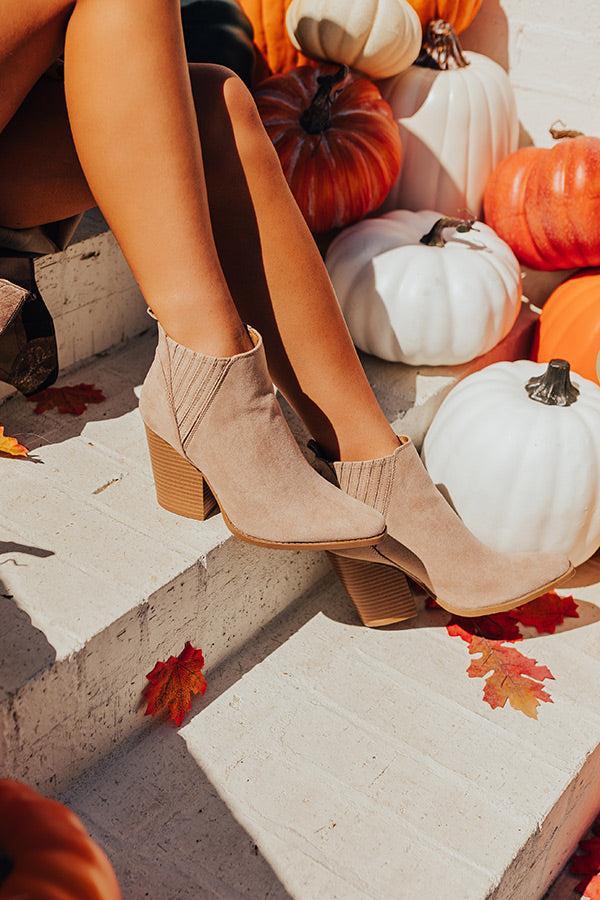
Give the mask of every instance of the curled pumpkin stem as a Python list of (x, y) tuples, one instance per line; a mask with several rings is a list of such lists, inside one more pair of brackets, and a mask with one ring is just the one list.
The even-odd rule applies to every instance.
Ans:
[(452, 25), (442, 19), (436, 19), (429, 22), (423, 42), (420, 54), (415, 64), (420, 66), (444, 71), (454, 69), (467, 67), (469, 63), (465, 57), (458, 37)]
[(444, 247), (446, 243), (443, 234), (444, 229), (449, 228), (453, 228), (460, 233), (465, 233), (474, 230), (473, 227), (476, 220), (472, 218), (465, 219), (448, 217), (440, 217), (435, 223), (428, 233), (420, 239), (420, 243), (434, 247)]
[(568, 361), (563, 359), (552, 359), (549, 363), (547, 369), (542, 375), (530, 378), (525, 386), (525, 390), (531, 399), (546, 405), (569, 406), (577, 401), (579, 394), (579, 389), (570, 381), (570, 365)]
[(343, 64), (334, 74), (318, 76), (317, 81), (319, 87), (309, 106), (301, 115), (300, 124), (308, 134), (319, 134), (326, 130), (331, 124), (331, 107), (337, 94), (332, 94), (333, 88), (344, 81), (348, 77), (349, 67)]
[(580, 136), (584, 136), (583, 132), (577, 130), (567, 129), (564, 122), (559, 119), (554, 122), (549, 129), (550, 134), (554, 140), (557, 140), (565, 138), (574, 138)]

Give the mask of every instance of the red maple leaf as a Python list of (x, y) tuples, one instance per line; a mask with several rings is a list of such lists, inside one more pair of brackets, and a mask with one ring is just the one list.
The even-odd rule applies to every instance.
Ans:
[(572, 595), (564, 597), (552, 591), (536, 598), (528, 603), (514, 609), (507, 614), (515, 620), (525, 626), (534, 627), (538, 633), (554, 634), (557, 626), (561, 625), (567, 617), (579, 617), (577, 604)]
[(36, 403), (34, 413), (39, 414), (54, 409), (63, 414), (80, 415), (86, 410), (88, 405), (103, 402), (106, 398), (101, 390), (90, 384), (81, 383), (77, 385), (47, 388), (40, 392), (27, 398), (29, 400)]
[(171, 656), (166, 662), (158, 661), (152, 671), (146, 676), (149, 682), (144, 689), (143, 695), (148, 704), (144, 715), (158, 716), (168, 711), (170, 718), (177, 726), (181, 725), (186, 713), (191, 707), (192, 697), (197, 694), (204, 694), (207, 686), (206, 680), (202, 672), (205, 663), (202, 651), (194, 647), (187, 641), (179, 657)]
[(550, 696), (543, 688), (543, 681), (555, 678), (547, 667), (538, 665), (536, 660), (525, 656), (513, 647), (483, 637), (473, 636), (468, 646), (470, 655), (481, 654), (478, 658), (473, 659), (467, 671), (468, 677), (480, 677), (485, 679), (483, 698), (492, 708), (505, 707), (507, 700), (513, 709), (520, 711), (529, 717), (537, 719), (537, 708), (541, 702), (553, 702)]
[(473, 636), (477, 636), (499, 641), (518, 641), (523, 639), (516, 622), (510, 613), (501, 613), (475, 617), (462, 617), (453, 615), (446, 627), (449, 635), (455, 637), (459, 637), (466, 642), (470, 642)]
[[(571, 859), (569, 868), (572, 874), (585, 876), (576, 886), (575, 890), (590, 900), (600, 900), (600, 836), (594, 836), (580, 841), (576, 852)], [(600, 818), (598, 818), (592, 827), (593, 834), (600, 835)]]

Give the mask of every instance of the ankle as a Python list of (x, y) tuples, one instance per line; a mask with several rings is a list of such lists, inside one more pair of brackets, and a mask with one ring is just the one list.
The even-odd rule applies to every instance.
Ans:
[(247, 329), (241, 323), (239, 328), (225, 329), (190, 330), (187, 326), (164, 327), (167, 334), (178, 343), (195, 352), (208, 356), (220, 358), (225, 358), (234, 356), (252, 349), (253, 342)]
[(399, 445), (399, 439), (392, 429), (388, 429), (379, 433), (361, 437), (355, 434), (341, 435), (335, 435), (325, 434), (314, 438), (324, 457), (332, 461), (355, 462), (382, 458), (390, 455), (396, 451)]

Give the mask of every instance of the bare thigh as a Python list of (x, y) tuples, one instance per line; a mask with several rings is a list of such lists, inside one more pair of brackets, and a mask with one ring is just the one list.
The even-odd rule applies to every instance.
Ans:
[(62, 53), (66, 28), (75, 0), (2, 0), (3, 27), (0, 33), (0, 187), (0, 224), (12, 228), (28, 227), (64, 218), (87, 209), (94, 204), (73, 146), (61, 80), (43, 75)]

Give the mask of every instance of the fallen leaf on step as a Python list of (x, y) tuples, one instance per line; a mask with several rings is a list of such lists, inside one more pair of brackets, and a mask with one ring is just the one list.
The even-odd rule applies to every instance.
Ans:
[(446, 627), (450, 636), (459, 637), (469, 644), (473, 636), (477, 636), (499, 641), (518, 641), (523, 639), (515, 619), (508, 613), (498, 613), (477, 617), (462, 617), (453, 615)]
[(78, 416), (85, 412), (88, 405), (100, 403), (107, 400), (101, 390), (90, 384), (81, 383), (76, 385), (47, 388), (40, 392), (27, 398), (29, 401), (37, 403), (34, 412), (38, 414), (54, 409), (60, 413)]
[(28, 454), (28, 450), (25, 446), (20, 444), (17, 440), (4, 434), (4, 426), (0, 426), (0, 454), (5, 454), (16, 457), (26, 457)]
[(529, 717), (537, 719), (537, 712), (540, 702), (552, 702), (550, 695), (544, 690), (543, 681), (555, 678), (547, 667), (537, 665), (537, 661), (525, 656), (513, 647), (505, 646), (502, 642), (490, 640), (483, 637), (473, 636), (468, 646), (470, 655), (482, 654), (477, 658), (473, 659), (467, 671), (470, 678), (479, 677), (486, 679), (482, 698), (493, 708), (504, 707), (508, 701), (512, 708), (522, 712)]
[(528, 603), (512, 610), (507, 614), (520, 624), (533, 627), (541, 634), (554, 634), (557, 626), (562, 624), (567, 617), (579, 618), (577, 603), (572, 596), (563, 597), (552, 591), (536, 598)]
[(147, 702), (146, 715), (159, 716), (168, 712), (170, 718), (177, 726), (181, 725), (186, 714), (191, 707), (192, 697), (197, 694), (205, 694), (207, 684), (202, 671), (205, 661), (201, 650), (194, 647), (187, 641), (179, 657), (171, 656), (166, 662), (158, 661), (147, 677), (149, 683), (145, 688), (143, 694)]
[[(584, 838), (579, 844), (576, 852), (571, 859), (569, 867), (571, 873), (578, 876), (584, 876), (576, 886), (575, 890), (590, 900), (600, 900), (600, 836), (594, 836), (590, 838)], [(594, 825), (592, 829), (594, 833), (600, 835), (600, 817)]]

